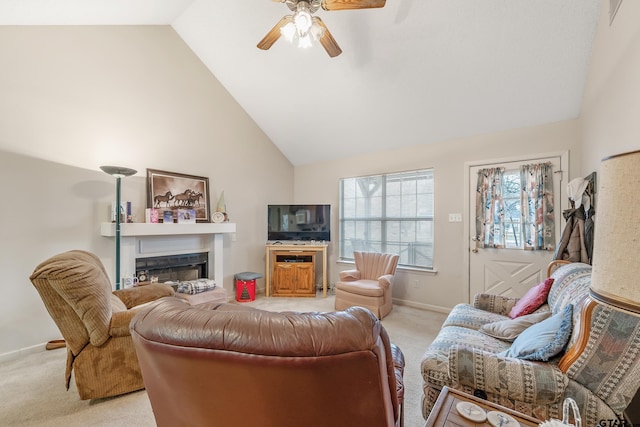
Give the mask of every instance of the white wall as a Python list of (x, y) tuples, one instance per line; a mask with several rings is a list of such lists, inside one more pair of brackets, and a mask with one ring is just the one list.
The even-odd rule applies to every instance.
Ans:
[(293, 200), (293, 167), (170, 27), (0, 27), (0, 55), (3, 59), (0, 74), (0, 180), (4, 205), (0, 212), (0, 269), (3, 273), (0, 289), (4, 297), (0, 299), (0, 356), (57, 338), (59, 334), (28, 278), (37, 264), (55, 253), (74, 248), (89, 250), (99, 255), (108, 271), (113, 271), (114, 240), (99, 236), (99, 222), (108, 220), (108, 205), (114, 197), (116, 181), (99, 170), (100, 165), (111, 164), (130, 167), (140, 171), (137, 175), (123, 180), (123, 199), (133, 201), (135, 214), (141, 221), (146, 203), (146, 167), (209, 177), (213, 209), (223, 190), (231, 221), (238, 223), (235, 238), (225, 236), (224, 285), (230, 296), (233, 288), (233, 274), (243, 271), (264, 272), (264, 245), (266, 238), (266, 205), (272, 200)]
[(582, 109), (581, 120), (584, 147), (582, 157), (583, 171), (585, 175), (591, 171), (598, 170), (601, 159), (608, 156), (640, 149), (640, 1), (623, 0), (612, 25), (609, 25), (608, 2), (602, 2), (600, 18), (596, 35)]
[[(335, 283), (339, 271), (346, 269), (346, 265), (337, 264), (337, 240), (339, 193), (338, 182), (340, 178), (423, 168), (435, 168), (435, 243), (434, 260), (435, 274), (406, 271), (399, 272), (394, 285), (394, 301), (425, 308), (445, 310), (466, 299), (467, 285), (463, 268), (468, 246), (463, 231), (464, 223), (448, 223), (448, 213), (463, 213), (463, 221), (468, 221), (468, 216), (464, 209), (465, 193), (464, 167), (466, 162), (557, 152), (568, 150), (570, 154), (570, 170), (578, 170), (577, 163), (580, 147), (578, 122), (574, 120), (546, 125), (466, 138), (434, 144), (428, 144), (314, 164), (295, 167), (295, 195), (297, 203), (331, 203), (333, 207), (332, 235), (333, 239), (329, 250), (331, 283)], [(418, 280), (419, 290), (409, 285)]]

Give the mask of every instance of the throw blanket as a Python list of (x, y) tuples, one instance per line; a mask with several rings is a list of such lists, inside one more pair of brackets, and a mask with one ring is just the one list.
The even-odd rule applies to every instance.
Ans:
[(177, 292), (192, 295), (204, 292), (215, 288), (216, 284), (214, 280), (208, 279), (198, 279), (196, 280), (179, 282)]

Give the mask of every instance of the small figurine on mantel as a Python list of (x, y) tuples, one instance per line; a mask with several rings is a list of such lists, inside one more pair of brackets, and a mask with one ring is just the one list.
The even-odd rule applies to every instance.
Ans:
[[(132, 213), (132, 202), (128, 201), (125, 202), (123, 201), (120, 206), (120, 223), (131, 223), (135, 222), (135, 217)], [(110, 206), (111, 210), (111, 222), (114, 223), (116, 222), (116, 211), (115, 202)]]
[(216, 212), (212, 216), (212, 220), (217, 223), (221, 222), (225, 222), (229, 221), (229, 219), (226, 210), (226, 205), (224, 197), (224, 191), (222, 191), (218, 202)]

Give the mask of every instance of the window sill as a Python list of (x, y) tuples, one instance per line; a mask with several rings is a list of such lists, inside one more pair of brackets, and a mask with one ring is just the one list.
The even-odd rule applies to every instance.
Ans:
[[(422, 267), (405, 266), (399, 265), (396, 270), (418, 273), (422, 273), (430, 275), (437, 275), (437, 269), (433, 268), (434, 269), (420, 268)], [(353, 260), (339, 259), (336, 262), (336, 264), (340, 264), (349, 265), (355, 266), (355, 262)]]

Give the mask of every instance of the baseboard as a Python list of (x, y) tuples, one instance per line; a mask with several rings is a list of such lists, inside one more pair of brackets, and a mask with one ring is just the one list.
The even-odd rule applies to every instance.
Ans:
[(0, 363), (18, 359), (25, 356), (25, 355), (42, 352), (46, 351), (45, 347), (46, 343), (36, 344), (36, 345), (20, 349), (10, 352), (0, 354)]
[[(428, 304), (418, 303), (413, 301), (405, 300), (394, 298), (393, 303), (397, 305), (406, 306), (410, 307), (424, 310), (437, 312), (445, 314), (449, 314), (452, 309), (448, 307), (444, 307)], [(256, 295), (266, 295), (266, 288), (256, 288)], [(333, 295), (335, 290), (334, 287), (328, 287), (327, 292), (327, 296)], [(319, 290), (320, 294), (322, 291), (322, 287)]]
[(413, 301), (397, 299), (393, 298), (393, 304), (395, 305), (406, 306), (430, 311), (439, 312), (445, 314), (449, 314), (452, 308), (438, 306), (429, 304), (418, 303)]

